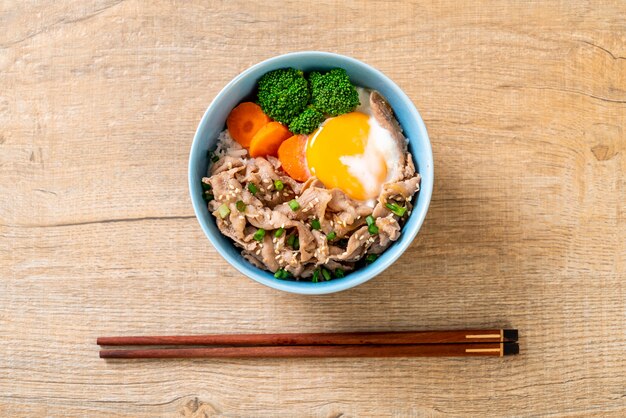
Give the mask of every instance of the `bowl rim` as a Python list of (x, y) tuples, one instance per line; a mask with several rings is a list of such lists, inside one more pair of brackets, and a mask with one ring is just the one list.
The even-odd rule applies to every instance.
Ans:
[[(424, 123), (419, 112), (411, 100), (398, 85), (378, 69), (357, 59), (336, 53), (311, 50), (286, 53), (271, 57), (249, 67), (236, 76), (222, 88), (206, 109), (197, 127), (191, 146), (188, 164), (188, 185), (195, 216), (203, 231), (213, 246), (222, 257), (239, 272), (259, 283), (278, 290), (303, 295), (318, 295), (334, 293), (349, 289), (371, 280), (392, 265), (410, 246), (424, 222), (431, 200), (434, 181), (434, 169), (431, 143)], [(264, 276), (272, 274), (260, 270), (244, 259), (233, 257), (231, 253), (222, 248), (222, 243), (218, 242), (200, 217), (201, 210), (207, 210), (204, 201), (195, 184), (197, 180), (196, 173), (192, 164), (197, 153), (201, 152), (202, 133), (210, 115), (222, 100), (239, 81), (262, 68), (285, 60), (303, 58), (327, 58), (349, 62), (353, 65), (372, 73), (393, 91), (405, 106), (410, 118), (414, 118), (422, 141), (421, 151), (425, 153), (426, 167), (418, 166), (421, 181), (417, 204), (403, 227), (402, 235), (392, 248), (385, 251), (386, 256), (365, 267), (350, 273), (344, 278), (317, 283), (281, 280)]]

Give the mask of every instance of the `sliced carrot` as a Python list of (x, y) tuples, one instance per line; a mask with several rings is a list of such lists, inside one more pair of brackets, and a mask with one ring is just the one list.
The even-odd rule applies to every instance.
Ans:
[(230, 113), (227, 119), (226, 124), (232, 138), (244, 147), (248, 148), (254, 135), (264, 126), (268, 124), (271, 120), (262, 110), (260, 106), (252, 102), (243, 102), (234, 108)]
[(250, 155), (253, 157), (265, 156), (269, 155), (276, 156), (278, 149), (283, 141), (292, 136), (292, 134), (285, 126), (278, 122), (270, 122), (261, 128), (254, 136), (250, 144)]
[(310, 176), (310, 174), (306, 162), (305, 150), (307, 141), (307, 135), (295, 135), (282, 142), (278, 150), (278, 157), (284, 170), (289, 176), (298, 181), (303, 182), (307, 180)]

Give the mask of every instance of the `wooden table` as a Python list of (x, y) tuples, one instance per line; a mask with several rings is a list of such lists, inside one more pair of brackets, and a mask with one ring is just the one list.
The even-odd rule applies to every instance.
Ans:
[[(308, 416), (625, 416), (626, 410), (626, 6), (623, 1), (527, 2), (412, 3), (319, 1), (314, 3), (250, 1), (7, 1), (0, 3), (0, 364), (0, 417)], [(219, 256), (200, 230), (189, 201), (186, 179), (188, 153), (196, 126), (208, 104), (228, 81), (251, 64), (280, 53), (311, 49), (333, 51), (358, 58), (389, 74), (413, 100), (426, 122), (434, 149), (436, 180), (430, 212), (418, 237), (399, 262), (373, 281), (343, 293), (321, 297), (296, 296), (266, 288), (237, 273)], [(434, 329), (502, 326), (520, 328), (522, 355), (501, 359), (399, 359), (100, 361), (94, 339), (100, 335)]]

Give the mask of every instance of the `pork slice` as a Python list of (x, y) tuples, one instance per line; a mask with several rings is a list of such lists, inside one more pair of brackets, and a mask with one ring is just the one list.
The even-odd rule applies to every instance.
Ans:
[(363, 217), (371, 214), (372, 208), (367, 205), (363, 202), (352, 199), (339, 189), (331, 189), (331, 199), (328, 203), (329, 210), (333, 212), (347, 212), (351, 217), (346, 219), (354, 219), (359, 216)]
[(385, 246), (389, 244), (389, 241), (396, 241), (400, 236), (401, 232), (401, 228), (396, 218), (391, 214), (383, 218), (377, 218), (375, 222), (379, 230), (378, 239), (381, 245)]
[(231, 210), (229, 217), (230, 224), (233, 231), (239, 239), (243, 240), (245, 236), (244, 231), (247, 223), (244, 215), (235, 210), (235, 211)]
[(256, 242), (252, 241), (246, 233), (245, 227), (243, 231), (238, 230), (232, 223), (220, 218), (218, 215), (216, 218), (216, 224), (221, 233), (229, 238), (234, 241), (235, 244), (245, 250), (251, 251), (256, 248)]
[(261, 257), (264, 264), (269, 271), (274, 272), (279, 269), (279, 265), (276, 259), (276, 255), (274, 251), (274, 244), (270, 235), (271, 234), (266, 234), (263, 239), (261, 250)]
[(299, 277), (306, 278), (307, 278), (311, 277), (316, 269), (316, 265), (309, 264), (304, 266), (303, 267), (300, 272)]
[(346, 272), (350, 271), (354, 269), (354, 263), (340, 262), (332, 259), (325, 263), (324, 267), (333, 272), (337, 269), (340, 268)]
[(271, 156), (266, 156), (267, 159), (270, 163), (274, 169), (277, 176), (279, 181), (280, 179), (286, 187), (285, 187), (284, 191), (289, 191), (294, 193), (292, 194), (300, 194), (302, 191), (303, 183), (298, 182), (282, 171), (282, 165), (279, 159), (275, 157)]
[(280, 258), (283, 268), (290, 273), (295, 277), (298, 277), (303, 268), (303, 264), (299, 260), (297, 252), (284, 248), (280, 253), (281, 258)]
[(244, 164), (244, 159), (240, 158), (227, 155), (227, 156), (222, 157), (216, 162), (211, 164), (209, 171), (211, 175), (215, 175), (235, 168), (243, 168)]
[(291, 209), (288, 203), (281, 204), (274, 209), (277, 211), (286, 216), (290, 219), (302, 221), (313, 218), (318, 218), (321, 222), (325, 217), (327, 205), (331, 199), (331, 194), (327, 189), (312, 187), (303, 191), (303, 192), (299, 197), (295, 198), (299, 205), (299, 209), (295, 211)]
[(348, 261), (353, 262), (358, 260), (364, 256), (372, 242), (369, 240), (370, 234), (367, 226), (363, 226), (350, 236), (346, 250), (342, 253), (334, 256), (330, 256), (330, 259), (337, 261)]
[(250, 224), (258, 228), (262, 228), (266, 230), (277, 229), (283, 226), (283, 228), (293, 226), (291, 220), (280, 212), (264, 207), (258, 207), (254, 206), (252, 207), (246, 207), (245, 215)]
[(379, 125), (389, 131), (397, 146), (401, 153), (398, 165), (402, 167), (405, 165), (405, 156), (407, 153), (407, 142), (402, 132), (403, 131), (401, 126), (395, 117), (392, 108), (383, 96), (376, 91), (372, 91), (370, 95), (370, 104), (372, 112)]
[(315, 265), (321, 265), (325, 263), (330, 257), (328, 241), (326, 235), (317, 230), (313, 230), (312, 233), (314, 237), (316, 245), (316, 248), (313, 255), (315, 260), (316, 260)]
[(398, 182), (384, 184), (383, 189), (379, 197), (377, 205), (375, 207), (372, 215), (377, 218), (388, 216), (391, 212), (385, 205), (386, 203), (395, 201), (404, 206), (411, 207), (410, 201), (412, 197), (419, 189), (419, 185), (421, 178), (417, 173), (414, 177)]
[(328, 211), (331, 212), (329, 217), (332, 222), (330, 229), (334, 230), (338, 237), (343, 237), (361, 226), (365, 223), (365, 217), (372, 213), (372, 208), (363, 203), (350, 198), (342, 191), (334, 188), (331, 192), (331, 200), (327, 203)]
[(403, 173), (403, 179), (407, 179), (413, 177), (415, 174), (415, 168), (412, 156), (410, 153), (407, 153), (406, 158), (406, 162)]
[(387, 240), (383, 243), (378, 237), (372, 244), (369, 249), (367, 253), (378, 255), (382, 253), (390, 246), (393, 241), (389, 240)]
[(293, 222), (298, 230), (298, 235), (300, 250), (299, 248), (300, 256), (300, 261), (305, 263), (312, 259), (314, 253), (316, 249), (316, 242), (314, 237), (310, 229), (301, 222), (297, 221)]
[(323, 188), (325, 188), (324, 184), (316, 177), (312, 176), (303, 183), (302, 184), (302, 191), (312, 187)]
[(330, 192), (326, 188), (312, 187), (305, 190), (297, 199), (300, 205), (300, 212), (299, 216), (312, 218), (316, 218), (320, 220), (324, 220), (327, 206), (332, 197)]
[[(273, 208), (294, 198), (297, 193), (301, 190), (301, 185), (297, 182), (289, 177), (281, 174), (276, 170), (275, 166), (278, 160), (273, 157), (268, 157), (270, 160), (260, 157), (246, 160), (245, 168), (238, 180), (247, 187), (249, 183), (254, 184), (258, 190), (255, 196), (266, 206)], [(274, 180), (279, 180), (283, 183), (284, 187), (282, 191), (275, 190)]]
[(229, 170), (223, 171), (208, 178), (208, 182), (211, 186), (215, 201), (223, 203), (225, 202), (236, 201), (241, 194), (242, 190), (242, 185), (235, 177), (238, 172), (243, 169), (241, 167), (237, 167)]

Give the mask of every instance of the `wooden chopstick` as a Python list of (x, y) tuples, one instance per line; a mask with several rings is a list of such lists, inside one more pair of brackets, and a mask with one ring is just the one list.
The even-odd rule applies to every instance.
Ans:
[(269, 346), (247, 347), (221, 347), (134, 349), (123, 350), (119, 349), (101, 350), (99, 357), (109, 359), (207, 358), (312, 358), (335, 357), (473, 357), (513, 355), (519, 352), (518, 343), (471, 343), (380, 345), (339, 345), (317, 346)]
[(488, 343), (515, 342), (518, 338), (518, 330), (508, 329), (494, 329), (490, 330), (462, 330), (428, 331), (374, 332), (326, 333), (263, 334), (233, 334), (211, 335), (167, 336), (135, 336), (101, 337), (97, 339), (97, 345), (116, 346), (175, 345), (179, 346), (192, 345), (235, 346), (305, 346), (328, 345), (367, 345), (380, 344), (387, 345), (410, 344), (474, 343)]
[(252, 358), (335, 357), (478, 357), (493, 356), (498, 357), (519, 353), (519, 345), (515, 343), (459, 343), (457, 344), (413, 344), (391, 345), (320, 345), (306, 346), (222, 347), (135, 349), (127, 350), (100, 350), (100, 358), (117, 359), (145, 359), (168, 358)]

